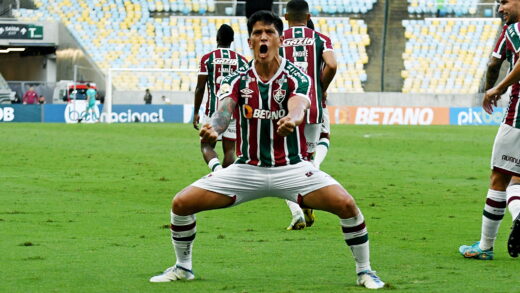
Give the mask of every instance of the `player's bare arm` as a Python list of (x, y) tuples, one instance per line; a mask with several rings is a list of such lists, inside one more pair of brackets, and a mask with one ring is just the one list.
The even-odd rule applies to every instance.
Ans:
[(493, 111), (493, 106), (497, 107), (497, 102), (500, 98), (502, 94), (506, 92), (508, 87), (517, 82), (520, 81), (520, 62), (517, 62), (510, 73), (496, 86), (486, 91), (483, 101), (483, 109), (490, 115)]
[(486, 74), (486, 76), (485, 91), (486, 91), (492, 88), (495, 84), (499, 76), (501, 65), (502, 67), (503, 60), (498, 58), (492, 57), (491, 56), (488, 66)]
[(214, 114), (211, 124), (204, 124), (200, 132), (201, 137), (203, 142), (216, 142), (218, 135), (224, 132), (228, 127), (232, 117), (234, 110), (236, 106), (236, 102), (230, 97), (226, 97), (220, 101), (218, 110)]
[(277, 122), (278, 127), (277, 130), (277, 134), (281, 136), (286, 136), (292, 133), (296, 127), (302, 123), (305, 115), (305, 110), (309, 109), (309, 100), (302, 96), (297, 95), (288, 100), (288, 114)]
[(200, 119), (199, 112), (200, 108), (204, 95), (204, 93), (208, 77), (206, 76), (208, 75), (198, 75), (198, 77), (197, 84), (195, 90), (194, 107), (193, 124), (194, 128), (198, 130), (199, 128), (198, 123), (199, 125)]
[(327, 51), (322, 54), (322, 55), (324, 62), (325, 65), (320, 78), (321, 79), (322, 91), (323, 92), (325, 93), (333, 79), (336, 73), (337, 69), (337, 62), (333, 51)]

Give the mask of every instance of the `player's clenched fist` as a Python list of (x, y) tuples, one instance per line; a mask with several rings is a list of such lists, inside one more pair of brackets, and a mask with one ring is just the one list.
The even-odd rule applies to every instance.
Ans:
[(278, 135), (282, 136), (286, 136), (292, 133), (294, 130), (296, 126), (295, 122), (288, 116), (286, 116), (282, 118), (277, 122), (278, 127), (277, 132)]
[(218, 135), (218, 134), (213, 128), (210, 124), (204, 124), (201, 129), (199, 134), (201, 138), (201, 141), (204, 142), (212, 143), (217, 141)]

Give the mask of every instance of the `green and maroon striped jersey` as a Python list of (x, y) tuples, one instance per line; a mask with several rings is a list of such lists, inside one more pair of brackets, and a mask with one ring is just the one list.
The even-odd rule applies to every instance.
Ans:
[[(510, 25), (509, 25), (506, 31), (506, 57), (510, 64), (509, 71), (510, 73), (520, 57), (520, 23), (515, 23)], [(520, 124), (519, 107), (520, 105), (519, 100), (520, 86), (520, 82), (515, 82), (511, 87), (511, 93), (510, 100), (503, 122), (504, 123), (511, 126), (516, 128), (520, 128)]]
[(288, 100), (297, 95), (308, 98), (310, 87), (310, 78), (296, 66), (282, 57), (279, 69), (269, 81), (263, 81), (257, 74), (253, 60), (248, 68), (241, 69), (225, 78), (218, 94), (219, 101), (230, 96), (237, 104), (234, 115), (237, 120), (237, 135), (236, 146), (237, 158), (236, 163), (248, 164), (265, 167), (274, 167), (295, 164), (301, 162), (306, 155), (306, 142), (303, 130), (303, 124), (297, 127), (293, 133), (285, 137), (280, 136), (276, 133), (278, 120), (288, 114)]
[(199, 75), (208, 75), (207, 85), (208, 87), (208, 96), (205, 113), (207, 116), (211, 116), (216, 110), (218, 106), (218, 102), (216, 98), (216, 94), (219, 90), (221, 81), (227, 76), (243, 66), (247, 66), (247, 62), (246, 58), (232, 50), (225, 48), (219, 48), (204, 55), (201, 59), (199, 67)]
[(311, 90), (309, 96), (311, 104), (307, 117), (307, 123), (315, 124), (323, 122), (322, 91), (322, 86), (320, 80), (321, 72), (324, 66), (323, 53), (326, 51), (333, 51), (332, 44), (330, 38), (309, 28), (302, 26), (295, 26), (284, 31), (284, 40), (279, 54), (292, 62), (306, 73), (311, 79)]

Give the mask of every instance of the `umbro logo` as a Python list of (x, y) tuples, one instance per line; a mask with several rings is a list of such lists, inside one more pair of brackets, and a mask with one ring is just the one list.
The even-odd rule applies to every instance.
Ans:
[(309, 177), (313, 175), (313, 172), (310, 171), (304, 174), (308, 177)]
[(239, 91), (242, 93), (242, 97), (245, 98), (251, 98), (254, 91), (248, 88), (245, 88)]
[(242, 93), (246, 95), (249, 95), (253, 93), (253, 90), (252, 90), (248, 88), (245, 88), (241, 90)]

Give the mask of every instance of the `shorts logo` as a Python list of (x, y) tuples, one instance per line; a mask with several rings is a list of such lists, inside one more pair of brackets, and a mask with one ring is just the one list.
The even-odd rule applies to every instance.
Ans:
[(513, 156), (503, 155), (502, 158), (503, 161), (506, 161), (511, 162), (518, 166), (520, 165), (520, 160), (519, 158), (511, 157)]
[(311, 177), (313, 174), (313, 172), (310, 172), (310, 171), (304, 174), (308, 177)]

